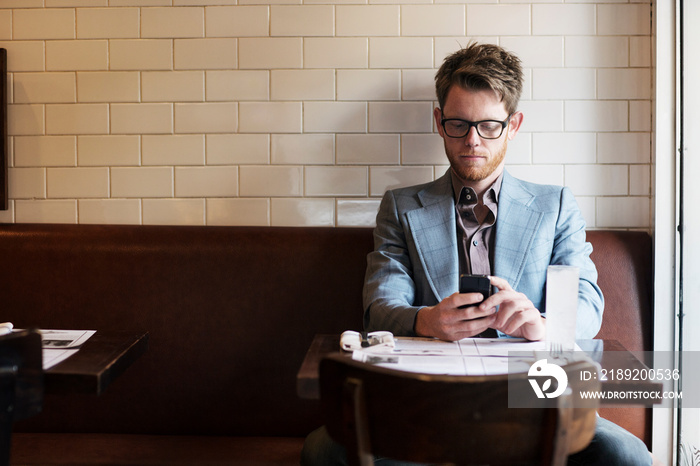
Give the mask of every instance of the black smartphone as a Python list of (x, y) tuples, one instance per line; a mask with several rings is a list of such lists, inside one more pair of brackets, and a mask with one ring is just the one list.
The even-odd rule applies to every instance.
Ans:
[[(462, 274), (460, 277), (460, 282), (459, 293), (473, 293), (477, 292), (482, 294), (486, 300), (492, 293), (492, 288), (489, 277), (486, 275), (474, 275)], [(465, 306), (461, 307), (475, 306), (479, 305), (483, 301)]]

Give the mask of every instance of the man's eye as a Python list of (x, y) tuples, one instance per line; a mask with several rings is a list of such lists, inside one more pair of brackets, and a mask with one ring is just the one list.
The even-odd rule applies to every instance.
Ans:
[(449, 121), (447, 123), (450, 128), (457, 129), (462, 129), (466, 128), (467, 124), (465, 122), (459, 121)]
[(492, 132), (497, 131), (501, 129), (501, 125), (500, 123), (490, 122), (482, 122), (484, 123), (480, 123), (479, 128), (480, 130), (488, 132)]

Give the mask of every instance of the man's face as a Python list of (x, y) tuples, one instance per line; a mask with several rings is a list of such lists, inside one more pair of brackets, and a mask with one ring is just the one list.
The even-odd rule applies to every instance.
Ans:
[(454, 138), (447, 136), (440, 122), (442, 118), (455, 118), (469, 121), (494, 120), (502, 121), (509, 117), (504, 105), (496, 92), (489, 90), (469, 90), (456, 85), (450, 88), (442, 111), (436, 108), (434, 114), (439, 133), (443, 139), (447, 157), (453, 170), (464, 183), (486, 181), (489, 185), (499, 176), (503, 169), (508, 140), (512, 139), (518, 131), (522, 118), (522, 113), (516, 112), (506, 128), (498, 139), (485, 139), (479, 136), (475, 127), (471, 127), (466, 136), (461, 138)]

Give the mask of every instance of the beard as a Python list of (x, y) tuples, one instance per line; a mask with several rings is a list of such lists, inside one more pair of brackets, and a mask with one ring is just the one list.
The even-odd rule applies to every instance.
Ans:
[(445, 140), (445, 150), (452, 169), (461, 180), (474, 182), (481, 181), (489, 177), (499, 166), (505, 158), (507, 147), (507, 139), (505, 139), (501, 147), (491, 154), (491, 157), (487, 158), (486, 163), (477, 165), (469, 162), (461, 157), (461, 155), (481, 155), (468, 150), (464, 147), (458, 152), (451, 151), (446, 142)]

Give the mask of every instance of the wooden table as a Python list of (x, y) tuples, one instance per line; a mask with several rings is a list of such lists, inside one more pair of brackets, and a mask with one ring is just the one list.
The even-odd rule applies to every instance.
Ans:
[(148, 349), (149, 334), (145, 332), (124, 333), (98, 331), (82, 344), (76, 353), (47, 370), (42, 371), (41, 337), (36, 330), (19, 332), (5, 341), (7, 354), (11, 358), (9, 364), (13, 364), (13, 355), (19, 350), (21, 363), (14, 362), (19, 367), (1, 374), (0, 407), (2, 412), (12, 414), (3, 416), (0, 412), (0, 466), (9, 465), (13, 422), (38, 414), (43, 404), (43, 394), (88, 394), (99, 395), (136, 360)]
[[(341, 352), (339, 343), (340, 335), (320, 334), (315, 336), (298, 372), (297, 377), (297, 395), (303, 399), (315, 400), (320, 398), (319, 383), (319, 367), (321, 359), (328, 354)], [(646, 365), (616, 340), (586, 340), (578, 342), (583, 351), (590, 351), (595, 347), (596, 353), (602, 357), (600, 363), (602, 368), (613, 369), (624, 367), (643, 369), (648, 369)], [(622, 391), (663, 391), (663, 384), (649, 381), (631, 381), (610, 380), (602, 382), (602, 390), (621, 392)], [(601, 404), (641, 404), (638, 400), (630, 399), (619, 399), (614, 401), (601, 400)], [(664, 400), (653, 400), (643, 404), (659, 404)], [(349, 352), (347, 357), (351, 357)]]
[(134, 362), (145, 353), (148, 347), (149, 332), (135, 332), (131, 333), (123, 332), (98, 331), (82, 345), (77, 353), (45, 371), (44, 376), (44, 387), (46, 393), (53, 394), (78, 393), (99, 395)]

